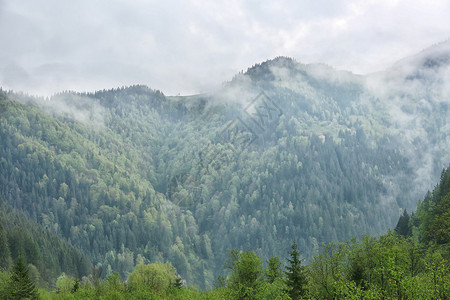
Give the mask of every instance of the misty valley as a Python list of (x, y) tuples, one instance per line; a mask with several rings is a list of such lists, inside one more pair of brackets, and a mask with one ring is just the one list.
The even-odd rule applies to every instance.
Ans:
[(213, 93), (184, 96), (168, 96), (143, 84), (87, 93), (68, 91), (49, 97), (38, 97), (15, 91), (0, 90), (0, 299), (7, 299), (338, 299), (450, 299), (450, 104), (450, 43), (446, 41), (400, 61), (384, 71), (363, 76), (335, 69), (323, 64), (302, 64), (289, 57), (278, 57), (255, 65), (236, 75)]

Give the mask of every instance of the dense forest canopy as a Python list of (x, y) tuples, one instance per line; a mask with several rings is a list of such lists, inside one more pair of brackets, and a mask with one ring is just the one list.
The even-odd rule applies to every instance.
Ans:
[(71, 276), (79, 278), (90, 275), (92, 266), (90, 260), (77, 249), (52, 233), (26, 218), (24, 214), (10, 207), (3, 202), (0, 196), (0, 271), (4, 271), (10, 269), (15, 261), (21, 256), (32, 272), (35, 283), (41, 287), (51, 287), (61, 273), (65, 273)]
[[(49, 98), (39, 98), (12, 92), (0, 91), (0, 194), (6, 203), (89, 256), (96, 267), (102, 269), (102, 278), (117, 272), (124, 279), (140, 264), (170, 262), (186, 282), (203, 288), (212, 286), (216, 277), (222, 274), (228, 249), (251, 250), (264, 262), (273, 256), (284, 257), (295, 238), (299, 250), (307, 261), (320, 250), (321, 243), (344, 241), (362, 234), (379, 234), (394, 226), (404, 209), (411, 211), (420, 197), (439, 177), (440, 172), (450, 159), (450, 150), (447, 86), (442, 76), (448, 69), (448, 62), (436, 59), (433, 49), (418, 56), (383, 73), (364, 77), (336, 70), (324, 65), (303, 65), (290, 58), (280, 57), (253, 66), (212, 94), (186, 97), (170, 97), (142, 85), (88, 93), (64, 92)], [(81, 277), (83, 272), (78, 271), (71, 274)], [(447, 218), (442, 207), (442, 219)]]
[[(442, 172), (440, 183), (418, 205), (416, 211), (409, 214), (405, 211), (399, 219), (395, 229), (377, 237), (365, 235), (359, 240), (354, 238), (346, 242), (324, 244), (320, 252), (313, 256), (309, 264), (305, 265), (295, 240), (284, 259), (274, 255), (264, 262), (254, 251), (233, 249), (227, 252), (227, 259), (223, 267), (225, 272), (215, 280), (214, 288), (208, 291), (201, 291), (191, 286), (187, 286), (171, 263), (162, 263), (138, 264), (125, 281), (118, 273), (114, 272), (103, 280), (99, 276), (98, 269), (94, 268), (92, 274), (80, 281), (77, 277), (69, 276), (63, 273), (56, 281), (56, 290), (37, 289), (34, 282), (38, 282), (39, 274), (31, 264), (27, 268), (23, 261), (23, 256), (19, 256), (9, 272), (0, 271), (0, 297), (7, 299), (37, 298), (52, 299), (235, 299), (426, 299), (447, 299), (450, 294), (450, 241), (448, 234), (450, 227), (448, 215), (450, 211), (450, 168)], [(0, 230), (0, 247), (6, 244)], [(5, 262), (3, 254), (0, 261)]]

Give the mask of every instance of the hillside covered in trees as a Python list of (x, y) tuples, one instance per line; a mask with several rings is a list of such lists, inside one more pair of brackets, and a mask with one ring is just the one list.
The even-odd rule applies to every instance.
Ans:
[[(395, 227), (398, 217), (406, 209), (411, 212), (424, 191), (430, 188), (450, 159), (448, 87), (444, 77), (449, 65), (440, 47), (435, 47), (382, 73), (363, 77), (321, 65), (303, 65), (289, 58), (281, 57), (258, 64), (239, 74), (215, 93), (185, 97), (170, 97), (142, 85), (88, 93), (64, 92), (49, 98), (40, 98), (7, 91), (0, 91), (0, 193), (6, 204), (23, 213), (31, 220), (73, 245), (89, 257), (104, 279), (117, 271), (120, 278), (127, 278), (139, 264), (171, 263), (188, 285), (209, 288), (223, 271), (228, 249), (251, 250), (264, 262), (273, 256), (285, 257), (294, 239), (308, 263), (323, 243), (344, 241), (363, 234), (377, 235)], [(81, 271), (67, 273), (82, 276)]]
[(14, 263), (21, 256), (29, 269), (31, 277), (37, 286), (50, 288), (54, 287), (57, 277), (64, 273), (70, 276), (80, 278), (84, 276), (88, 276), (91, 272), (92, 266), (90, 260), (77, 249), (65, 241), (58, 238), (55, 234), (51, 233), (32, 221), (28, 220), (25, 215), (3, 203), (0, 196), (0, 271), (10, 270)]
[(450, 207), (450, 168), (442, 172), (441, 182), (418, 203), (417, 210), (410, 215), (405, 211), (398, 221), (395, 229), (380, 236), (363, 235), (361, 239), (352, 239), (346, 242), (323, 244), (320, 252), (311, 258), (310, 263), (306, 266), (295, 240), (285, 258), (273, 256), (265, 262), (252, 250), (240, 251), (236, 249), (228, 251), (223, 276), (217, 277), (213, 290), (203, 291), (185, 285), (174, 267), (169, 263), (138, 264), (125, 282), (116, 271), (103, 280), (85, 277), (82, 282), (76, 277), (61, 275), (56, 282), (56, 290), (50, 291), (43, 289), (37, 290), (21, 259), (14, 264), (11, 273), (1, 271), (0, 297), (7, 299), (16, 299), (19, 290), (23, 297), (50, 299), (242, 299), (438, 299), (448, 299), (450, 295), (450, 241), (449, 237), (450, 225), (449, 221)]

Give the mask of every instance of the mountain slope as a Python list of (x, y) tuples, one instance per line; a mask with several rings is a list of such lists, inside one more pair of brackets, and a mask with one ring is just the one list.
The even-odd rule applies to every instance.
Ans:
[[(423, 191), (430, 187), (444, 165), (450, 160), (448, 111), (446, 90), (449, 82), (445, 76), (448, 65), (443, 61), (439, 72), (414, 78), (392, 70), (366, 77), (335, 70), (325, 65), (303, 65), (289, 58), (280, 57), (254, 66), (234, 78), (215, 94), (186, 97), (166, 97), (162, 93), (140, 86), (98, 92), (91, 94), (63, 93), (46, 100), (3, 91), (0, 97), (0, 193), (9, 204), (24, 211), (32, 218), (62, 236), (87, 253), (109, 273), (113, 268), (125, 276), (140, 262), (171, 261), (187, 282), (207, 288), (222, 271), (227, 249), (253, 249), (264, 259), (285, 253), (294, 238), (307, 258), (319, 249), (321, 243), (348, 239), (364, 233), (377, 234), (393, 227), (403, 208), (412, 209)], [(423, 72), (421, 63), (416, 72)]]
[[(11, 205), (27, 212), (29, 216), (66, 238), (104, 266), (105, 274), (111, 273), (112, 268), (125, 275), (132, 271), (135, 263), (169, 259), (178, 260), (178, 267), (188, 279), (193, 280), (181, 266), (201, 268), (198, 254), (189, 254), (207, 242), (197, 235), (196, 225), (193, 217), (162, 207), (167, 202), (161, 194), (155, 192), (147, 177), (154, 178), (153, 168), (141, 168), (140, 163), (153, 164), (144, 153), (137, 152), (142, 148), (149, 149), (146, 153), (149, 157), (152, 151), (147, 144), (149, 135), (153, 134), (158, 139), (158, 129), (144, 113), (152, 114), (152, 108), (148, 104), (148, 110), (134, 106), (133, 117), (140, 113), (146, 122), (144, 130), (146, 138), (134, 139), (134, 147), (128, 142), (130, 131), (124, 128), (124, 120), (130, 112), (121, 112), (122, 105), (110, 98), (102, 104), (101, 109), (110, 109), (116, 117), (108, 120), (106, 114), (105, 123), (109, 122), (109, 128), (102, 124), (99, 129), (97, 121), (93, 119), (86, 123), (78, 122), (66, 116), (53, 116), (41, 111), (34, 105), (22, 104), (2, 97), (1, 103), (3, 110), (1, 117), (1, 167), (2, 194)], [(157, 100), (158, 94), (145, 89), (145, 101)], [(88, 104), (77, 101), (80, 112)], [(133, 94), (133, 100), (139, 101), (139, 94)], [(93, 113), (97, 106), (88, 108)], [(202, 272), (196, 270), (195, 276)], [(180, 236), (187, 245), (183, 245)], [(131, 123), (137, 127), (141, 125)]]
[(88, 275), (91, 271), (91, 264), (86, 256), (82, 254), (75, 248), (48, 231), (43, 229), (37, 224), (29, 220), (21, 213), (6, 205), (0, 197), (0, 271), (7, 270), (18, 258), (21, 254), (27, 263), (33, 265), (38, 272), (38, 276), (36, 284), (43, 285), (53, 285), (57, 277), (63, 272), (72, 276), (80, 278)]

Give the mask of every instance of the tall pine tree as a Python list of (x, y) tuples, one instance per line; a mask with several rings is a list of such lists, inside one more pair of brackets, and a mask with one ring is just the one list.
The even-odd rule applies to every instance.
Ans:
[(39, 299), (38, 293), (37, 289), (35, 285), (32, 281), (28, 273), (28, 270), (25, 264), (22, 256), (19, 256), (16, 262), (12, 267), (11, 280), (9, 288), (9, 293), (12, 299), (22, 299), (26, 298), (35, 299)]
[(300, 252), (298, 251), (298, 247), (295, 241), (291, 247), (292, 251), (289, 252), (290, 258), (287, 258), (289, 265), (285, 267), (287, 271), (285, 272), (286, 276), (287, 291), (292, 300), (296, 300), (301, 298), (306, 292), (305, 286), (307, 282), (304, 266), (301, 265), (302, 261), (300, 258)]
[(397, 233), (406, 237), (408, 237), (412, 235), (412, 229), (409, 223), (410, 217), (406, 210), (407, 209), (405, 209), (402, 216), (401, 215), (396, 226), (395, 230)]
[(283, 264), (281, 260), (280, 260), (278, 256), (272, 256), (267, 262), (267, 268), (265, 272), (265, 276), (267, 281), (270, 283), (272, 283), (283, 276), (283, 272), (282, 268)]

